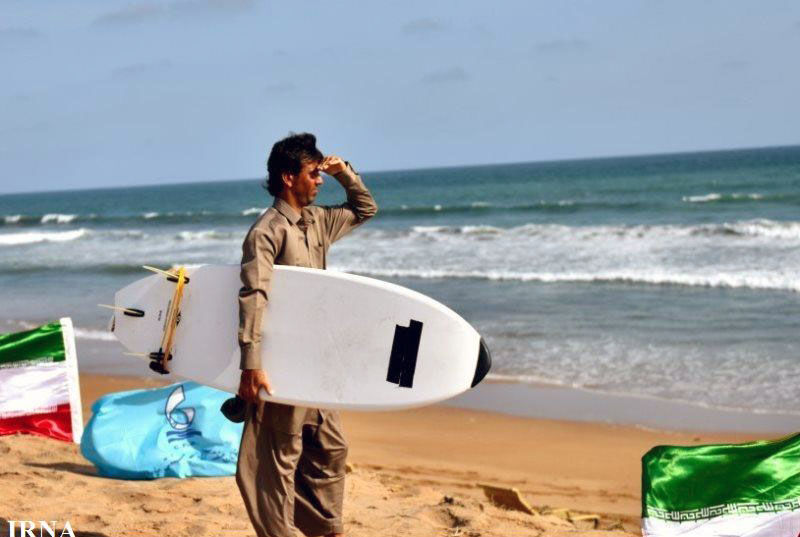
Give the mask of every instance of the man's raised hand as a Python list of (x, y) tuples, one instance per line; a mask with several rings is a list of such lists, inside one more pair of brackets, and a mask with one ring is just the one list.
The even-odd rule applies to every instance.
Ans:
[(319, 167), (320, 171), (321, 171), (329, 175), (334, 176), (339, 173), (347, 169), (347, 165), (344, 160), (337, 156), (334, 155), (330, 155), (325, 157)]

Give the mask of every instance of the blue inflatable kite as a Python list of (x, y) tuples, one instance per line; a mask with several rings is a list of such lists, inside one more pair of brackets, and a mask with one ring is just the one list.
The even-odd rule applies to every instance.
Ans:
[(82, 454), (95, 465), (102, 476), (125, 479), (151, 479), (163, 477), (224, 476), (234, 475), (243, 425), (229, 421), (220, 411), (220, 407), (230, 394), (192, 382), (185, 382), (157, 389), (129, 391), (109, 394), (97, 400), (92, 407), (93, 415), (82, 436), (81, 445)]

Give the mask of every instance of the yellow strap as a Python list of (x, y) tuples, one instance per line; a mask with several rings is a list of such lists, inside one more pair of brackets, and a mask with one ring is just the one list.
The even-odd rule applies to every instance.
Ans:
[(170, 309), (168, 313), (167, 322), (162, 343), (161, 349), (163, 353), (162, 364), (164, 370), (168, 372), (167, 364), (173, 341), (177, 318), (182, 297), (185, 279), (185, 267), (180, 267), (177, 277), (178, 280)]

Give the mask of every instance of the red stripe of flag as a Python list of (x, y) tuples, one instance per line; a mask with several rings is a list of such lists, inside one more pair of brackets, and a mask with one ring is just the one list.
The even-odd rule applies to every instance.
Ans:
[(55, 410), (43, 413), (17, 416), (5, 418), (0, 418), (0, 436), (19, 433), (30, 434), (72, 442), (72, 429), (70, 403), (58, 404)]

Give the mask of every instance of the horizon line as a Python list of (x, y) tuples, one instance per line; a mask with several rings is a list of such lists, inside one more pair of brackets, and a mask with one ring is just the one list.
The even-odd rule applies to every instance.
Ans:
[[(800, 148), (800, 144), (788, 144), (784, 145), (736, 147), (717, 149), (698, 149), (698, 150), (638, 153), (618, 155), (594, 156), (535, 160), (476, 163), (457, 165), (440, 165), (406, 168), (397, 168), (377, 170), (367, 170), (359, 173), (360, 175), (369, 174), (410, 172), (462, 168), (473, 168), (497, 166), (508, 166), (528, 164), (551, 164), (571, 162), (611, 160), (616, 159), (632, 159), (654, 157), (676, 156), (711, 153), (722, 153), (744, 151), (755, 151)], [(64, 189), (51, 189), (11, 192), (0, 192), (0, 197), (7, 196), (70, 192), (112, 190), (126, 188), (141, 188), (227, 182), (260, 180), (264, 177), (240, 178), (225, 178), (190, 180), (177, 180), (172, 182), (131, 184), (105, 187), (80, 187)]]

